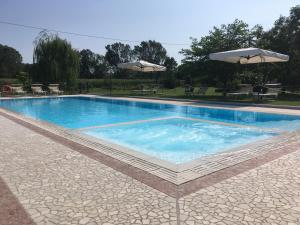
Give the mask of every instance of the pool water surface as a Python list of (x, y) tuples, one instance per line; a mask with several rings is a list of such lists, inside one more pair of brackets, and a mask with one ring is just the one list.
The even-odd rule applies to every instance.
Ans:
[(151, 156), (177, 164), (188, 162), (203, 156), (220, 152), (244, 145), (276, 136), (282, 131), (292, 131), (300, 129), (300, 116), (233, 110), (204, 107), (183, 106), (170, 104), (163, 104), (144, 102), (109, 99), (110, 98), (75, 97), (34, 98), (26, 99), (0, 100), (0, 107), (13, 111), (38, 120), (46, 121), (65, 128), (78, 131), (88, 135), (114, 143)]

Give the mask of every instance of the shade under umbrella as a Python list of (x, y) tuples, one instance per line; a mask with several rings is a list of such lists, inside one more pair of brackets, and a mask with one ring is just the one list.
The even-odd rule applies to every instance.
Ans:
[(271, 51), (261, 49), (257, 48), (245, 48), (243, 49), (234, 50), (216, 53), (211, 53), (208, 57), (212, 60), (222, 61), (232, 63), (248, 64), (263, 63), (282, 62), (286, 62), (289, 60), (289, 56)]
[(147, 62), (148, 61), (138, 60), (140, 61), (124, 63), (119, 63), (117, 66), (122, 69), (126, 69), (135, 71), (146, 72), (153, 72), (166, 71), (166, 67), (159, 65)]

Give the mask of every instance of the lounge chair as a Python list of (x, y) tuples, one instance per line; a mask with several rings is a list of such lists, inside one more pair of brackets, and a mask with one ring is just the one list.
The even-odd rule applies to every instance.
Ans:
[(269, 84), (268, 84), (264, 86), (260, 86), (257, 88), (255, 88), (259, 90), (258, 91), (256, 90), (252, 93), (253, 97), (257, 99), (257, 100), (270, 99), (276, 99), (278, 96), (282, 91), (282, 90), (281, 86), (277, 86)]
[(22, 95), (26, 94), (26, 91), (24, 91), (22, 86), (20, 85), (14, 85), (10, 86), (11, 91), (13, 95)]
[(194, 87), (189, 85), (187, 86), (185, 86), (185, 95), (188, 96), (194, 96)]
[(132, 90), (133, 93), (142, 94), (140, 95), (149, 94), (156, 94), (157, 92), (157, 88), (153, 87), (153, 88), (146, 89), (142, 84), (139, 88), (140, 89)]
[(237, 98), (242, 97), (246, 97), (250, 95), (252, 91), (252, 85), (248, 84), (243, 84), (240, 86), (240, 90), (237, 92), (235, 92), (227, 93), (227, 96)]
[(35, 84), (31, 86), (31, 88), (33, 95), (46, 95), (46, 91), (42, 90), (42, 85), (40, 84)]
[(198, 95), (205, 95), (207, 90), (208, 90), (208, 87), (206, 86), (200, 86), (197, 92)]
[(59, 89), (59, 84), (50, 84), (48, 87), (50, 94), (57, 94), (57, 95), (65, 93), (63, 91)]
[(267, 93), (255, 92), (252, 93), (252, 94), (257, 100), (270, 99), (276, 99), (281, 91), (281, 89), (269, 88), (271, 89), (268, 89)]
[(270, 84), (267, 84), (264, 86), (268, 88), (267, 94), (266, 92), (267, 98), (277, 98), (280, 92), (281, 94), (282, 92), (282, 88), (281, 83), (274, 83)]
[(1, 92), (1, 96), (9, 96), (13, 94), (12, 91), (11, 85), (3, 85), (2, 88)]

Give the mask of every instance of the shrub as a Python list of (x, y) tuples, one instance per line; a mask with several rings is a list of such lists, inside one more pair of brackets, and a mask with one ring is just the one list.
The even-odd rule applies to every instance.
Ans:
[(20, 83), (18, 79), (4, 78), (0, 78), (0, 86), (10, 84), (16, 84)]
[(21, 83), (22, 83), (23, 86), (29, 88), (31, 85), (31, 79), (28, 73), (26, 72), (21, 72), (17, 75), (16, 76), (17, 80)]
[(168, 74), (161, 82), (164, 88), (172, 89), (176, 87), (177, 85), (178, 87), (179, 81), (176, 80), (173, 74)]
[(127, 90), (136, 89), (142, 84), (145, 86), (150, 86), (155, 84), (155, 81), (150, 79), (113, 79), (110, 81), (111, 80), (107, 78), (105, 79), (79, 79), (78, 82), (80, 84), (88, 84), (90, 88), (98, 88), (109, 89), (110, 85), (110, 82), (112, 82), (112, 88), (115, 89), (120, 89)]
[(231, 92), (232, 91), (238, 91), (240, 87), (241, 82), (239, 81), (241, 80), (235, 79), (227, 83), (227, 91)]

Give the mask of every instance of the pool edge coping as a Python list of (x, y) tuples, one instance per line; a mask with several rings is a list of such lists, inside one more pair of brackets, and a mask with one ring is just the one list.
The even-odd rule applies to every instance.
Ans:
[[(219, 102), (215, 103), (205, 102), (194, 100), (183, 99), (161, 98), (154, 98), (148, 97), (150, 98), (135, 96), (127, 96), (129, 97), (121, 96), (107, 96), (91, 94), (76, 94), (72, 95), (54, 95), (32, 96), (18, 96), (0, 97), (0, 102), (1, 100), (22, 99), (35, 99), (48, 98), (71, 97), (85, 97), (105, 99), (111, 99), (127, 101), (133, 101), (153, 103), (165, 104), (181, 106), (188, 106), (200, 108), (209, 108), (229, 110), (236, 110), (246, 112), (254, 112), (270, 114), (275, 114), (296, 116), (300, 116), (300, 106), (297, 108), (271, 107), (267, 105), (247, 104), (228, 104), (225, 102)], [(296, 114), (285, 112), (283, 111), (296, 112)], [(263, 111), (261, 110), (275, 110), (273, 111)]]

